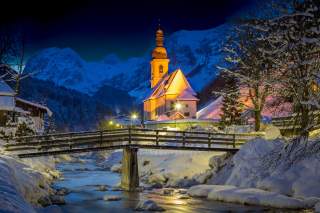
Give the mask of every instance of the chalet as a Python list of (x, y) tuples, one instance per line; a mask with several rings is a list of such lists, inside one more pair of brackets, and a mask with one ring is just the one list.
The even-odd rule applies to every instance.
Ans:
[[(279, 104), (277, 101), (277, 97), (271, 95), (266, 98), (265, 106), (261, 114), (264, 121), (268, 121), (276, 117), (284, 117), (292, 115), (292, 103), (283, 103)], [(214, 122), (219, 122), (222, 114), (223, 97), (221, 96), (214, 100), (197, 112), (197, 119), (204, 120), (210, 120)], [(253, 105), (249, 97), (248, 89), (242, 88), (240, 91), (240, 97), (239, 101), (243, 104), (244, 108), (241, 117), (244, 123), (253, 122), (254, 118), (253, 109)]]
[(150, 63), (151, 67), (151, 78), (150, 82), (152, 90), (148, 96), (143, 102), (144, 106), (144, 120), (149, 121), (159, 121), (168, 120), (185, 119), (196, 118), (197, 106), (198, 99), (195, 92), (190, 85), (182, 70), (178, 69), (170, 73), (169, 72), (169, 60), (166, 49), (164, 46), (164, 32), (159, 28), (156, 32), (156, 46), (152, 52), (152, 59)]
[(7, 83), (0, 78), (0, 126), (3, 127), (10, 123), (17, 123), (20, 117), (27, 117), (32, 119), (34, 127), (37, 132), (43, 132), (44, 128), (44, 119), (45, 115), (52, 116), (50, 109), (45, 106), (35, 103), (16, 97), (15, 98), (15, 93)]

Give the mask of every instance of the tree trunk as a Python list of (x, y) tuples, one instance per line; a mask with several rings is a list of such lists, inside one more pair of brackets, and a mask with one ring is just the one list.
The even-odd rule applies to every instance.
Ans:
[(302, 106), (301, 109), (301, 118), (300, 122), (301, 128), (301, 136), (304, 137), (308, 137), (308, 130), (310, 122), (309, 111), (308, 106)]
[(259, 131), (260, 130), (261, 116), (261, 111), (260, 110), (256, 110), (254, 111), (255, 117), (255, 131)]

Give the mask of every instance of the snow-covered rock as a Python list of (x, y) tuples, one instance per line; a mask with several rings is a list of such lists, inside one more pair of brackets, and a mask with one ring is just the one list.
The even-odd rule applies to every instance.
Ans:
[(188, 194), (193, 197), (208, 197), (208, 194), (212, 191), (214, 190), (215, 191), (230, 189), (236, 188), (235, 186), (225, 185), (197, 185), (195, 186), (194, 186), (189, 189), (188, 190)]
[(103, 197), (103, 200), (108, 201), (118, 201), (122, 199), (122, 198), (118, 196), (106, 195)]
[(216, 190), (216, 189), (211, 190), (208, 195), (208, 199), (221, 201), (228, 202), (233, 202), (242, 204), (257, 205), (268, 206), (277, 208), (296, 209), (302, 209), (307, 207), (306, 203), (299, 199), (290, 197), (276, 193), (254, 188), (239, 188), (233, 187), (235, 188), (221, 189)]
[(320, 188), (316, 187), (320, 181), (320, 157), (320, 145), (318, 140), (298, 143), (288, 142), (278, 139), (272, 141), (268, 141), (261, 138), (258, 138), (245, 144), (223, 168), (208, 181), (209, 184), (230, 185), (249, 188), (258, 188), (269, 191), (299, 198), (320, 197)]
[(13, 158), (8, 156), (2, 155), (0, 159), (0, 209), (5, 212), (36, 212), (33, 208), (29, 203), (39, 207), (38, 201), (45, 197), (47, 197), (55, 192), (50, 186), (53, 176), (49, 174), (51, 170), (50, 167), (51, 162), (31, 160), (22, 162)]
[(214, 200), (226, 202), (231, 202), (243, 204), (255, 205), (268, 206), (278, 208), (296, 209), (300, 209), (310, 207), (310, 204), (309, 204), (303, 200), (286, 196), (273, 192), (265, 191), (260, 189), (252, 188), (237, 187), (229, 185), (199, 185), (191, 187), (188, 191), (188, 194), (193, 197), (205, 197), (210, 200)]
[(110, 169), (112, 172), (121, 173), (122, 169), (122, 164), (118, 163), (120, 164), (114, 164)]
[(314, 209), (316, 213), (320, 213), (320, 202), (318, 202), (314, 207)]
[(145, 201), (140, 201), (136, 207), (135, 210), (138, 211), (156, 211), (158, 212), (165, 211), (165, 209), (161, 207), (155, 202), (151, 200), (143, 200)]
[[(200, 183), (196, 180), (201, 180), (200, 174), (206, 173), (209, 168), (209, 160), (212, 156), (217, 155), (221, 155), (221, 153), (204, 152), (170, 151), (152, 151), (144, 150), (140, 152), (138, 157), (139, 163), (139, 168), (141, 180), (149, 183), (154, 184), (158, 183), (167, 187), (188, 187)], [(145, 162), (148, 161), (149, 163), (143, 166), (143, 162)]]

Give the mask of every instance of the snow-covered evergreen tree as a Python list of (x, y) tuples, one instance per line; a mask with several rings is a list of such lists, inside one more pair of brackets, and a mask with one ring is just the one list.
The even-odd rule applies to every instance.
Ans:
[(269, 32), (265, 21), (256, 19), (257, 20), (247, 20), (236, 29), (236, 33), (232, 36), (226, 44), (224, 50), (226, 53), (226, 60), (229, 64), (228, 68), (222, 67), (221, 70), (236, 78), (239, 83), (239, 86), (245, 88), (248, 92), (247, 96), (248, 96), (252, 103), (253, 107), (255, 122), (255, 130), (260, 131), (261, 113), (264, 109), (267, 96), (271, 94), (273, 90), (273, 86), (277, 77), (274, 67), (275, 53), (276, 46), (270, 44), (268, 41)]
[(241, 124), (241, 114), (243, 110), (243, 104), (239, 101), (240, 95), (240, 91), (237, 82), (238, 81), (234, 78), (226, 75), (225, 80), (225, 85), (224, 91), (222, 97), (223, 95), (222, 111), (220, 123), (221, 127), (223, 127), (233, 125), (237, 125)]

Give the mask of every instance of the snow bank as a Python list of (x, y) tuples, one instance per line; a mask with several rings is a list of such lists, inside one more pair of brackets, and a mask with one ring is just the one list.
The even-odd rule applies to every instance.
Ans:
[(306, 143), (287, 143), (280, 139), (269, 141), (260, 138), (252, 141), (244, 145), (220, 171), (207, 182), (208, 184), (231, 185), (247, 188), (257, 188), (268, 191), (294, 197), (308, 199), (306, 198), (316, 197), (320, 198), (320, 188), (316, 187), (320, 182), (320, 144), (317, 140)]
[(8, 155), (11, 153), (4, 152), (2, 145), (4, 141), (0, 140), (0, 210), (6, 212), (35, 212), (34, 207), (40, 207), (38, 201), (42, 198), (54, 194), (54, 190), (50, 186), (53, 180), (57, 178), (60, 174), (55, 168), (55, 158), (50, 157), (23, 159), (16, 159), (15, 157)]
[(188, 190), (188, 194), (193, 197), (208, 197), (208, 195), (211, 191), (215, 191), (231, 189), (236, 188), (235, 186), (223, 185), (198, 185), (194, 186), (189, 189)]
[(53, 191), (50, 187), (50, 184), (53, 178), (53, 171), (50, 176), (49, 168), (50, 168), (49, 164), (44, 163), (40, 163), (35, 160), (29, 162), (25, 162), (19, 161), (11, 157), (7, 156), (0, 156), (0, 208), (2, 211), (15, 212), (36, 212), (33, 208), (29, 203), (37, 206), (39, 199), (53, 193)]
[(276, 193), (254, 188), (248, 188), (238, 187), (227, 185), (198, 185), (192, 187), (188, 190), (188, 194), (193, 197), (206, 197), (211, 200), (215, 200), (220, 201), (254, 205), (268, 206), (278, 208), (296, 209), (300, 209), (308, 207), (308, 204), (302, 200), (295, 198), (290, 197)]
[(139, 153), (139, 167), (141, 179), (143, 181), (150, 184), (160, 184), (167, 187), (189, 187), (193, 185), (201, 183), (201, 179), (206, 179), (199, 174), (210, 175), (205, 173), (210, 168), (209, 163), (210, 157), (217, 155), (221, 155), (221, 153), (205, 152), (176, 151), (175, 151), (154, 151), (144, 150)]
[(256, 205), (267, 206), (278, 208), (295, 209), (302, 209), (307, 207), (307, 204), (302, 200), (290, 197), (276, 193), (254, 188), (229, 188), (225, 189), (214, 190), (210, 191), (208, 195), (208, 199), (229, 202), (234, 202), (242, 204)]
[[(140, 180), (145, 183), (153, 185), (159, 185), (169, 187), (189, 187), (193, 185), (205, 182), (212, 174), (211, 168), (209, 164), (210, 158), (213, 156), (220, 156), (225, 153), (203, 152), (184, 151), (160, 150), (139, 150), (138, 155), (139, 170)], [(100, 165), (109, 169), (115, 169), (120, 170), (119, 164), (122, 158), (122, 151), (116, 151), (107, 155), (105, 161)]]

